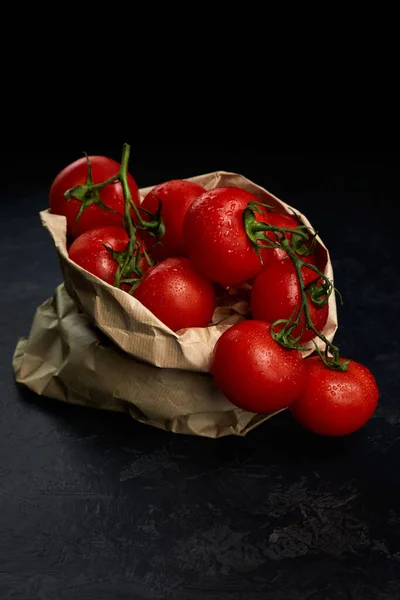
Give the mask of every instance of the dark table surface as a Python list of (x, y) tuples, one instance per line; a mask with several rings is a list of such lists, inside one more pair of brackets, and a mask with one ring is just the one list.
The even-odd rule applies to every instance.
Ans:
[[(256, 151), (185, 148), (134, 148), (131, 170), (141, 188), (171, 178), (186, 177), (220, 169), (242, 173), (306, 214), (329, 248), (344, 306), (339, 308), (339, 329), (336, 338), (342, 354), (360, 361), (374, 371), (381, 393), (378, 410), (368, 424), (353, 435), (339, 439), (324, 439), (303, 431), (285, 411), (242, 438), (232, 437), (215, 440), (176, 435), (140, 425), (128, 417), (68, 405), (40, 397), (15, 385), (11, 362), (17, 339), (28, 334), (36, 307), (51, 295), (62, 280), (58, 261), (47, 232), (42, 227), (37, 213), (47, 207), (49, 184), (61, 168), (81, 155), (81, 147), (37, 154), (27, 149), (16, 166), (8, 155), (5, 176), (1, 178), (0, 406), (0, 600), (122, 600), (126, 599), (229, 600), (363, 600), (400, 598), (400, 335), (399, 237), (396, 218), (399, 154), (355, 153), (338, 154), (260, 153)], [(119, 158), (121, 148), (98, 146), (86, 150)]]

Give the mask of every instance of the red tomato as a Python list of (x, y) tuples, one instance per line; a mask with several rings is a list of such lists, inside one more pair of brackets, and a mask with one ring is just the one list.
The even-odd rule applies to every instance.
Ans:
[[(297, 217), (281, 213), (267, 213), (263, 220), (272, 225), (282, 228), (288, 228), (293, 229), (301, 225), (301, 223)], [(265, 254), (265, 264), (269, 264), (270, 262), (284, 259), (287, 255), (283, 249), (279, 248), (272, 248)], [(314, 253), (303, 257), (297, 254), (298, 257), (311, 264), (317, 267), (316, 255)], [(277, 241), (276, 235), (272, 232), (266, 232), (267, 237), (274, 241)], [(315, 278), (312, 274), (312, 270), (304, 268), (307, 273), (306, 277)], [(290, 242), (293, 236), (293, 233), (286, 232), (286, 236)], [(309, 241), (305, 243), (309, 247), (310, 243)]]
[[(124, 252), (129, 242), (129, 237), (125, 229), (121, 227), (111, 226), (103, 226), (105, 227), (96, 228), (83, 233), (73, 241), (68, 250), (69, 258), (77, 264), (89, 272), (110, 284), (113, 285), (115, 281), (115, 277), (118, 267), (118, 262), (107, 249), (108, 248), (116, 252)], [(148, 270), (149, 264), (146, 258), (142, 257), (139, 261), (139, 266), (143, 272)], [(122, 288), (129, 292), (131, 285), (127, 284), (123, 284)], [(140, 251), (143, 252), (145, 248), (143, 241), (140, 241)], [(134, 272), (129, 278), (137, 278)]]
[[(311, 357), (304, 360), (307, 376), (306, 384), (302, 392), (290, 407), (293, 417), (305, 428), (315, 433), (326, 436), (342, 436), (353, 432), (360, 428), (368, 421), (375, 411), (378, 402), (379, 392), (374, 376), (366, 367), (354, 361), (349, 362), (348, 371), (336, 371), (325, 366), (319, 357)], [(341, 363), (346, 359), (342, 358)]]
[[(252, 315), (254, 319), (260, 320), (272, 323), (279, 319), (288, 319), (293, 316), (296, 309), (300, 308), (301, 300), (300, 287), (295, 268), (291, 259), (287, 258), (281, 261), (274, 262), (264, 268), (255, 279), (252, 286), (250, 302)], [(308, 304), (311, 320), (318, 331), (322, 331), (327, 321), (329, 309), (327, 304), (321, 307), (316, 306), (308, 296)], [(315, 338), (315, 334), (311, 329), (303, 331), (304, 317), (304, 312), (299, 324), (291, 334), (297, 338), (301, 333), (300, 344)]]
[[(280, 228), (294, 228), (298, 227), (301, 223), (297, 218), (293, 216), (280, 213), (268, 213), (265, 218), (265, 221), (270, 224), (276, 226)], [(267, 264), (273, 260), (281, 260), (286, 257), (286, 252), (279, 248), (273, 248), (268, 251)], [(266, 232), (267, 237), (273, 241), (277, 241), (276, 235), (272, 232)], [(291, 240), (292, 236), (291, 232), (286, 234), (288, 240)]]
[(174, 331), (190, 327), (205, 327), (209, 325), (213, 314), (216, 302), (214, 288), (211, 282), (198, 273), (189, 259), (182, 257), (171, 257), (150, 268), (144, 276), (133, 295), (161, 321)]
[[(304, 265), (301, 268), (304, 284), (306, 285), (312, 281), (318, 279), (318, 274), (313, 270)], [(305, 262), (314, 266), (318, 266), (316, 257), (315, 253), (308, 256), (299, 256), (299, 258)], [(285, 260), (291, 260), (288, 256)]]
[[(104, 209), (94, 202), (86, 207), (76, 223), (77, 217), (82, 204), (80, 200), (72, 197), (68, 201), (64, 195), (67, 190), (81, 184), (85, 184), (88, 174), (88, 166), (85, 156), (72, 163), (59, 172), (51, 186), (49, 196), (50, 209), (52, 213), (65, 216), (67, 220), (67, 234), (75, 238), (87, 230), (106, 225), (123, 226), (124, 198), (121, 183), (117, 182), (106, 186), (98, 193), (102, 203), (117, 212)], [(104, 182), (118, 173), (120, 164), (109, 158), (102, 156), (89, 156), (92, 169), (92, 175), (93, 183), (99, 183)], [(128, 173), (128, 183), (133, 201), (137, 206), (139, 203), (139, 194), (137, 185), (133, 177)]]
[(261, 321), (247, 320), (232, 326), (222, 334), (215, 345), (210, 370), (220, 391), (235, 405), (250, 412), (263, 413), (274, 412), (287, 407), (298, 397), (305, 385), (305, 370), (300, 352), (286, 349), (273, 339), (270, 333), (270, 324)]
[[(186, 180), (172, 180), (155, 186), (145, 197), (141, 205), (145, 209), (154, 215), (157, 210), (159, 200), (161, 204), (161, 215), (165, 228), (165, 233), (161, 240), (162, 244), (155, 246), (152, 252), (152, 256), (159, 261), (165, 258), (170, 257), (186, 256), (182, 228), (185, 215), (188, 208), (194, 200), (207, 190), (200, 185)], [(148, 238), (150, 243), (155, 238)], [(146, 214), (142, 217), (146, 220)]]
[[(243, 220), (243, 213), (249, 202), (258, 202), (257, 198), (245, 190), (232, 186), (226, 186), (207, 191), (195, 200), (188, 209), (183, 224), (183, 230), (186, 249), (189, 256), (198, 270), (205, 276), (214, 282), (226, 287), (240, 285), (254, 277), (261, 270), (262, 265), (254, 248), (245, 231)], [(256, 218), (260, 220), (260, 215), (256, 214)]]

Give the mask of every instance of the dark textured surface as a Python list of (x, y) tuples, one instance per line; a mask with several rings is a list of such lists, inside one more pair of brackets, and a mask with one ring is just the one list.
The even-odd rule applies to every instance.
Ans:
[[(126, 417), (63, 405), (17, 388), (10, 365), (17, 338), (28, 333), (36, 306), (50, 296), (60, 281), (60, 269), (48, 235), (41, 226), (37, 212), (47, 206), (47, 193), (51, 180), (63, 166), (80, 155), (78, 151), (35, 155), (26, 149), (21, 177), (7, 162), (7, 176), (1, 185), (0, 320), (1, 333), (0, 356), (1, 406), (0, 435), (0, 600), (123, 600), (127, 599), (228, 600), (384, 600), (400, 597), (400, 357), (398, 237), (396, 219), (398, 155), (392, 154), (263, 154), (241, 151), (202, 153), (200, 149), (135, 149), (131, 171), (141, 187), (175, 177), (185, 177), (219, 169), (236, 171), (256, 181), (307, 215), (331, 251), (337, 284), (343, 295), (337, 338), (342, 353), (366, 364), (374, 373), (381, 391), (380, 405), (373, 419), (359, 432), (339, 440), (322, 439), (302, 431), (285, 412), (242, 438), (228, 438), (215, 441), (174, 435), (145, 427)], [(100, 146), (86, 150), (119, 157), (119, 147), (105, 149)]]

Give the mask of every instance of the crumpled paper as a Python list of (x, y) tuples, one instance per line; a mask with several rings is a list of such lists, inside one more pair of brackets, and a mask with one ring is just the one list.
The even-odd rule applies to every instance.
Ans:
[(101, 409), (128, 413), (137, 421), (172, 432), (215, 438), (230, 435), (244, 435), (254, 427), (270, 418), (272, 414), (257, 415), (235, 407), (218, 391), (210, 374), (156, 367), (140, 361), (122, 351), (96, 328), (78, 308), (61, 284), (56, 290), (54, 297), (43, 303), (36, 311), (29, 336), (19, 340), (13, 358), (13, 365), (17, 382), (23, 384), (38, 394), (66, 402)]
[[(54, 296), (37, 309), (29, 336), (18, 341), (14, 357), (16, 380), (39, 394), (68, 402), (104, 409), (128, 412), (135, 419), (166, 430), (215, 438), (232, 434), (243, 435), (273, 415), (256, 415), (235, 408), (216, 389), (208, 372), (214, 346), (223, 331), (248, 315), (248, 305), (240, 291), (216, 310), (209, 328), (187, 328), (174, 333), (135, 298), (92, 275), (68, 258), (65, 218), (43, 210), (40, 215), (43, 224), (52, 237), (60, 262), (64, 283), (58, 287)], [(306, 226), (313, 227), (304, 215), (243, 176), (233, 173), (219, 171), (190, 178), (208, 189), (228, 185), (240, 186), (277, 211), (296, 215)], [(331, 294), (329, 302), (329, 317), (323, 333), (331, 342), (338, 327), (335, 294)], [(328, 251), (318, 235), (317, 247), (325, 274), (333, 281), (333, 270)], [(307, 356), (315, 350), (311, 340), (302, 355)], [(153, 186), (139, 190), (142, 200)], [(317, 338), (318, 347), (323, 348), (323, 343)]]

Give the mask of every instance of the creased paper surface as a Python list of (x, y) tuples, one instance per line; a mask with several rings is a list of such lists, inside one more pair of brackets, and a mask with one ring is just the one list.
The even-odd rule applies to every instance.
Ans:
[(19, 340), (14, 354), (13, 365), (17, 382), (23, 384), (36, 393), (66, 402), (100, 409), (124, 412), (140, 422), (173, 432), (215, 438), (230, 435), (244, 435), (254, 427), (272, 416), (254, 414), (234, 407), (217, 389), (211, 376), (207, 374), (157, 367), (139, 361), (123, 352), (102, 334), (77, 307), (61, 284), (57, 289), (53, 298), (46, 301), (36, 311), (29, 336)]

